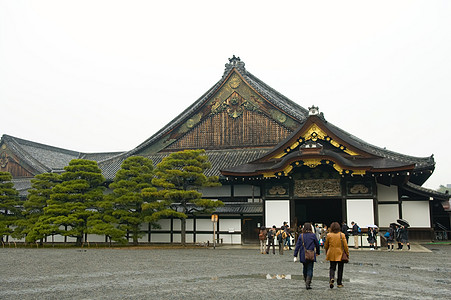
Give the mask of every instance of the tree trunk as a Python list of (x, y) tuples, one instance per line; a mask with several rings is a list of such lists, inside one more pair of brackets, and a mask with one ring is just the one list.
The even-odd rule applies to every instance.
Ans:
[(181, 220), (181, 242), (182, 246), (186, 246), (186, 220), (187, 219), (183, 218)]

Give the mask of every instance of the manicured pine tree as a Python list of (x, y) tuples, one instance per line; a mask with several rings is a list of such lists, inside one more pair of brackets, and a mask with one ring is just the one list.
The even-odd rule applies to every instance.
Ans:
[(114, 181), (109, 187), (114, 191), (110, 196), (113, 204), (112, 216), (115, 217), (118, 229), (129, 233), (133, 240), (133, 244), (138, 244), (138, 239), (144, 235), (140, 229), (142, 223), (144, 223), (146, 214), (150, 213), (149, 211), (145, 212), (141, 209), (144, 202), (143, 196), (141, 193), (143, 189), (152, 189), (153, 167), (153, 162), (147, 158), (139, 156), (133, 156), (128, 158), (122, 163), (121, 168), (116, 174)]
[[(217, 176), (206, 177), (203, 173), (211, 167), (204, 150), (186, 150), (174, 153), (166, 157), (156, 166), (155, 177), (152, 181), (153, 185), (160, 188), (158, 191), (150, 190), (144, 190), (143, 194), (146, 198), (153, 199), (158, 199), (161, 201), (156, 201), (143, 205), (144, 209), (149, 210), (160, 209), (160, 212), (155, 212), (151, 218), (158, 218), (170, 216), (180, 218), (181, 222), (181, 244), (186, 246), (186, 219), (188, 214), (205, 213), (212, 213), (216, 207), (223, 206), (222, 201), (217, 201), (206, 199), (202, 199), (202, 194), (198, 190), (203, 187), (214, 186), (220, 186)], [(165, 206), (163, 210), (161, 206)]]
[(12, 175), (8, 172), (0, 172), (0, 239), (2, 243), (4, 241), (3, 237), (6, 236), (6, 242), (8, 239), (8, 237), (14, 233), (14, 226), (17, 221), (21, 218), (21, 211), (22, 209), (18, 191), (14, 187), (12, 180)]
[(83, 238), (89, 231), (88, 219), (98, 214), (97, 206), (98, 202), (103, 200), (103, 195), (105, 178), (101, 173), (100, 169), (95, 161), (80, 159), (74, 159), (64, 168), (65, 172), (61, 174), (61, 182), (55, 186), (46, 207), (44, 209), (45, 215), (41, 218), (44, 223), (59, 228), (61, 234), (67, 236), (76, 237), (76, 245), (82, 245)]
[(25, 240), (28, 242), (33, 242), (40, 240), (41, 245), (43, 243), (43, 239), (52, 234), (52, 226), (51, 226), (40, 221), (44, 214), (44, 209), (47, 205), (47, 201), (50, 200), (50, 196), (53, 191), (53, 187), (61, 181), (59, 174), (53, 173), (45, 173), (36, 175), (31, 181), (32, 187), (28, 191), (27, 200), (23, 203), (24, 209), (23, 213), (26, 218), (19, 224), (23, 229), (22, 231), (25, 236)]

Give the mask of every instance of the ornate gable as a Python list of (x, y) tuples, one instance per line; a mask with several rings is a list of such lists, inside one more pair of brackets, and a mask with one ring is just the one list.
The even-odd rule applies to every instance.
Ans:
[(17, 156), (12, 153), (5, 143), (3, 143), (0, 148), (0, 172), (9, 172), (14, 178), (29, 177), (33, 177), (35, 174), (28, 170), (29, 169), (21, 165), (20, 160)]

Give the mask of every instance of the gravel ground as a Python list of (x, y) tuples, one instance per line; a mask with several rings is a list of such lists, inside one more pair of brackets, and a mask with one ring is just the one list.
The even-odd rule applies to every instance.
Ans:
[(224, 247), (213, 249), (92, 249), (56, 249), (0, 248), (1, 259), (0, 284), (0, 299), (182, 299), (383, 299), (451, 299), (451, 245), (433, 245), (428, 247), (432, 252), (400, 251), (391, 252), (381, 251), (351, 251), (351, 262), (345, 266), (344, 277), (344, 288), (328, 288), (328, 264), (322, 254), (315, 265), (312, 290), (306, 291), (301, 275), (301, 264), (293, 262), (293, 251), (285, 251), (285, 255), (261, 255), (257, 249), (231, 249)]

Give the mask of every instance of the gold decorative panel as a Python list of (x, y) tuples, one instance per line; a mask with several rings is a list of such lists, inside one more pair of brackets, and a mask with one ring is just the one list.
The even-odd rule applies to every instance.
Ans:
[(323, 197), (340, 196), (342, 195), (341, 188), (341, 184), (340, 179), (307, 179), (305, 180), (295, 180), (294, 185), (294, 196), (299, 197)]

